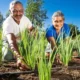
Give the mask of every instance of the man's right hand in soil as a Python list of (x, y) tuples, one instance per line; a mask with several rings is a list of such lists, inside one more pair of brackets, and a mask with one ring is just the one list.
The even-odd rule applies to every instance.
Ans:
[(30, 69), (24, 62), (21, 58), (17, 58), (17, 68), (18, 66), (20, 70), (29, 70)]

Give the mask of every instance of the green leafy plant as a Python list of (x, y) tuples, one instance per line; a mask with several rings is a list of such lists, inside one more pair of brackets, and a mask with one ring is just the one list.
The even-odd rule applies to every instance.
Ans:
[(24, 63), (30, 67), (30, 68), (34, 70), (37, 65), (39, 75), (39, 79), (42, 80), (46, 80), (44, 79), (49, 80), (50, 80), (51, 76), (51, 70), (53, 59), (53, 55), (51, 56), (49, 60), (47, 60), (47, 58), (45, 56), (45, 50), (47, 43), (47, 41), (45, 37), (45, 32), (44, 32), (39, 35), (39, 34), (36, 30), (36, 36), (33, 35), (34, 31), (33, 33), (29, 33), (28, 31), (23, 31), (21, 34), (21, 43), (19, 44), (19, 48), (20, 52), (24, 59)]
[(39, 54), (40, 54), (38, 59), (39, 59), (37, 63), (38, 63), (37, 66), (38, 64), (38, 68), (39, 78), (41, 80), (51, 80), (51, 68), (52, 66), (51, 59), (47, 59), (45, 55), (46, 41), (45, 37), (43, 36), (41, 36), (39, 42)]
[(21, 57), (22, 55), (24, 59), (24, 63), (28, 65), (30, 68), (34, 69), (35, 68), (36, 60), (36, 56), (37, 52), (36, 48), (39, 46), (35, 45), (36, 43), (37, 38), (36, 38), (29, 33), (29, 32), (25, 30), (25, 32), (24, 30), (21, 34), (21, 41), (19, 45), (19, 49), (21, 54)]
[(76, 41), (76, 39), (74, 40), (70, 37), (69, 39), (65, 41), (66, 40), (62, 40), (61, 39), (60, 44), (58, 48), (58, 52), (60, 56), (61, 60), (65, 66), (68, 66), (69, 61), (72, 59), (72, 55), (73, 55), (72, 51), (75, 45)]

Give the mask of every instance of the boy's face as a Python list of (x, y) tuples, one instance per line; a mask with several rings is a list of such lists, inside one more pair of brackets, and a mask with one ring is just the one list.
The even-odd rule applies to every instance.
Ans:
[(15, 4), (11, 9), (10, 11), (11, 15), (13, 18), (17, 23), (21, 21), (20, 20), (24, 12), (23, 7), (21, 4)]
[(59, 16), (56, 16), (56, 18), (55, 16), (53, 20), (52, 18), (52, 23), (56, 30), (60, 31), (63, 26), (64, 22), (64, 21), (63, 17)]

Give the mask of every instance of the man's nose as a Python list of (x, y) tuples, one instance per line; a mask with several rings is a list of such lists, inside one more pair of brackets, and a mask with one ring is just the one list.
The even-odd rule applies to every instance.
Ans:
[(19, 11), (17, 11), (17, 14), (20, 15), (22, 13)]

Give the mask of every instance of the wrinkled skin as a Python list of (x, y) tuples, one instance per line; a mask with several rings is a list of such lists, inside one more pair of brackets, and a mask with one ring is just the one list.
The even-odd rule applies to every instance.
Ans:
[(19, 24), (22, 16), (23, 16), (24, 12), (23, 6), (20, 4), (16, 4), (11, 8), (10, 13), (11, 15), (15, 21), (15, 22)]
[(54, 26), (57, 32), (61, 32), (60, 31), (64, 23), (64, 19), (60, 16), (56, 16), (58, 17), (54, 17), (54, 19), (52, 19), (52, 23)]
[(26, 64), (25, 65), (21, 59), (17, 59), (17, 67), (19, 67), (19, 69), (24, 71), (25, 70), (29, 70), (30, 69)]
[[(10, 10), (10, 14), (14, 20), (17, 24), (20, 24), (20, 21), (24, 13), (24, 10), (22, 5), (18, 3), (19, 4), (14, 4)], [(17, 52), (16, 54), (18, 54), (16, 56), (20, 54), (18, 48), (16, 41), (15, 35), (11, 34), (8, 34), (7, 37), (9, 42), (12, 41), (14, 42), (14, 46)], [(22, 70), (28, 69), (27, 68), (24, 63), (21, 63), (23, 62), (19, 59), (17, 59), (17, 66)], [(8, 36), (9, 36), (9, 37), (8, 38)]]

